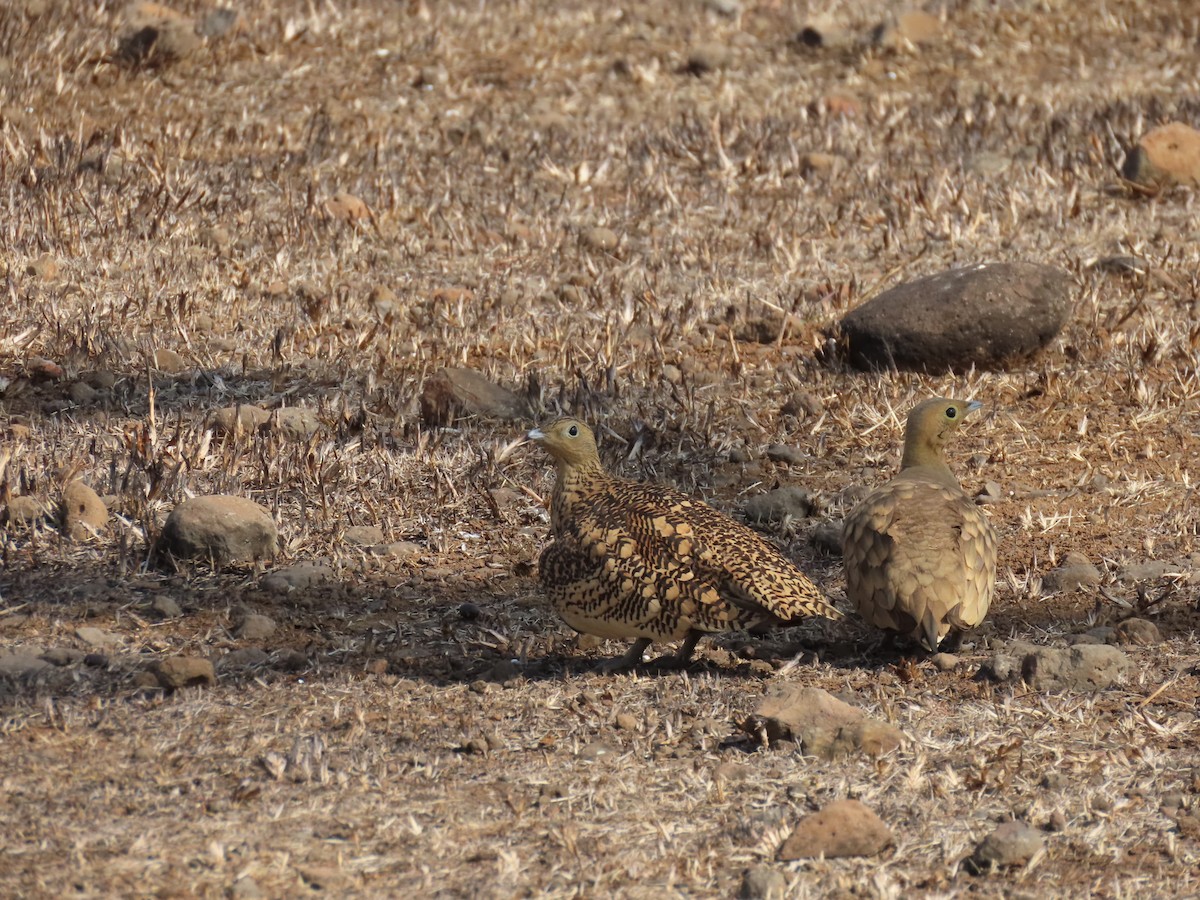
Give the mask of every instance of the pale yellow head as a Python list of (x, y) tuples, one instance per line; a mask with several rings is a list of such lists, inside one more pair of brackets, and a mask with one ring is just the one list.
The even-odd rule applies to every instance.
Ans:
[(965, 417), (982, 406), (981, 402), (956, 400), (938, 397), (926, 400), (915, 407), (908, 416), (901, 470), (917, 467), (948, 470), (943, 451), (945, 444), (957, 430)]
[(528, 438), (537, 442), (560, 464), (568, 468), (599, 465), (598, 451), (594, 434), (585, 423), (573, 417), (561, 417), (540, 428), (534, 429), (527, 433)]

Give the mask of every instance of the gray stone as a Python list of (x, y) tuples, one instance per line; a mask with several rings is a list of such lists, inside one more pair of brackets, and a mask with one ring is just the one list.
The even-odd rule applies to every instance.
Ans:
[(247, 640), (264, 640), (269, 638), (276, 632), (276, 623), (268, 616), (260, 614), (251, 613), (244, 616), (235, 631), (235, 636), (240, 639)]
[(358, 546), (371, 546), (383, 543), (384, 535), (381, 527), (371, 525), (349, 526), (342, 537), (347, 544)]
[(832, 858), (874, 856), (894, 842), (894, 835), (884, 822), (869, 808), (858, 800), (846, 799), (831, 803), (817, 813), (803, 817), (780, 848), (777, 858), (787, 861), (817, 857)]
[(1029, 356), (1054, 339), (1071, 313), (1071, 276), (1060, 268), (1028, 263), (990, 263), (951, 270), (909, 282), (886, 291), (849, 312), (839, 323), (851, 364), (862, 369), (889, 369), (943, 371), (947, 369), (1002, 368), (1008, 361)]
[(767, 865), (757, 865), (744, 871), (738, 896), (740, 900), (785, 900), (787, 888), (787, 880), (783, 873)]
[(177, 558), (214, 561), (218, 565), (249, 562), (275, 555), (278, 543), (278, 533), (275, 523), (265, 509), (248, 499), (234, 496), (203, 496), (186, 500), (174, 509), (167, 519), (157, 545), (158, 555), (169, 554)]
[(743, 508), (747, 520), (754, 524), (763, 524), (780, 522), (787, 518), (804, 518), (809, 516), (816, 510), (816, 505), (808, 491), (798, 487), (793, 486), (774, 489), (750, 498)]
[(983, 873), (1010, 866), (1021, 865), (1029, 861), (1044, 845), (1042, 834), (1036, 829), (1021, 822), (1011, 821), (1002, 824), (980, 842), (969, 861), (972, 869), (977, 873)]
[(834, 697), (822, 689), (783, 683), (773, 688), (742, 726), (747, 733), (771, 743), (786, 740), (797, 742), (804, 754), (829, 759), (860, 751), (874, 757), (897, 749), (905, 740), (903, 733), (892, 725), (868, 716), (861, 710)]
[(766, 456), (773, 461), (791, 464), (798, 464), (802, 463), (808, 459), (808, 455), (799, 449), (783, 444), (775, 443), (769, 445), (766, 449)]
[(29, 495), (22, 495), (11, 498), (5, 510), (5, 520), (9, 525), (30, 526), (43, 522), (47, 517), (47, 509), (45, 505), (39, 498)]
[(1122, 583), (1135, 583), (1141, 581), (1156, 580), (1165, 576), (1180, 574), (1187, 571), (1187, 567), (1161, 560), (1152, 560), (1131, 565), (1122, 569), (1117, 576), (1117, 580)]
[(1112, 631), (1111, 642), (1117, 644), (1147, 646), (1161, 643), (1163, 639), (1156, 623), (1140, 618), (1130, 618), (1119, 623)]
[(1123, 176), (1130, 181), (1152, 187), (1160, 187), (1173, 184), (1200, 186), (1200, 132), (1188, 125), (1180, 122), (1168, 122), (1153, 129), (1142, 136), (1128, 154), (1122, 169)]
[(289, 407), (276, 410), (271, 417), (271, 427), (286, 440), (297, 442), (302, 442), (306, 441), (320, 430), (321, 423), (314, 411), (306, 408), (296, 407)]
[(39, 655), (41, 659), (55, 666), (62, 667), (84, 661), (87, 654), (80, 650), (73, 648), (60, 647), (58, 648), (52, 648)]
[(133, 68), (156, 67), (178, 62), (194, 54), (203, 44), (192, 20), (170, 9), (155, 3), (135, 3), (129, 5), (118, 41), (116, 58)]
[(1102, 579), (1099, 569), (1080, 553), (1070, 552), (1066, 556), (1062, 564), (1044, 575), (1042, 582), (1043, 589), (1052, 592), (1063, 592), (1076, 591), (1083, 588), (1099, 586)]
[(240, 432), (246, 434), (252, 433), (265, 424), (270, 418), (270, 412), (258, 406), (250, 404), (242, 404), (234, 406), (222, 408), (213, 412), (209, 418), (208, 423), (217, 434), (230, 434)]
[(1125, 653), (1109, 645), (1082, 644), (1065, 649), (1042, 647), (1024, 656), (1021, 661), (1020, 677), (1035, 690), (1100, 690), (1111, 686), (1131, 669), (1131, 663)]
[(263, 577), (260, 586), (273, 593), (284, 594), (295, 590), (307, 588), (333, 579), (335, 574), (332, 568), (323, 564), (308, 562), (302, 562), (270, 573)]
[(78, 638), (90, 646), (102, 649), (112, 649), (121, 645), (121, 637), (105, 630), (90, 626), (83, 626), (75, 629), (75, 633)]
[(839, 558), (843, 555), (842, 542), (842, 534), (843, 528), (841, 520), (834, 522), (822, 522), (815, 526), (809, 534), (809, 542), (818, 549), (832, 557)]
[(954, 654), (945, 652), (940, 652), (930, 656), (930, 662), (940, 671), (946, 672), (954, 670), (960, 665), (961, 661), (960, 657)]
[(151, 602), (150, 610), (161, 618), (165, 619), (176, 618), (183, 615), (183, 611), (179, 604), (172, 597), (165, 595), (160, 595)]
[(0, 678), (6, 678), (16, 680), (35, 676), (51, 668), (51, 663), (41, 658), (35, 653), (22, 650), (8, 652), (0, 652)]
[(589, 249), (606, 253), (610, 253), (616, 250), (619, 243), (619, 236), (612, 229), (602, 226), (596, 226), (584, 230), (580, 235), (582, 243)]

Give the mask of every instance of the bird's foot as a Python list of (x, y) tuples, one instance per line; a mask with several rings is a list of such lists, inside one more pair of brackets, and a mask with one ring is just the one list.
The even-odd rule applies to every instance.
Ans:
[(619, 657), (602, 661), (596, 665), (596, 671), (601, 674), (614, 674), (632, 669), (642, 663), (646, 648), (650, 645), (651, 640), (643, 638), (637, 640), (626, 653)]

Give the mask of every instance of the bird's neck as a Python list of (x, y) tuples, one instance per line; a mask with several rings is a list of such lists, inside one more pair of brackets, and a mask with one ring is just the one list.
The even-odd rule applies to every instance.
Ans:
[(562, 523), (569, 519), (572, 508), (579, 498), (593, 491), (596, 484), (604, 481), (608, 477), (597, 459), (578, 463), (563, 463), (558, 466), (556, 482), (553, 491), (550, 508), (552, 529), (557, 533)]
[(917, 478), (936, 482), (955, 489), (961, 489), (961, 486), (941, 454), (934, 452), (922, 453), (916, 452), (910, 453), (907, 447), (901, 463), (901, 475), (910, 478)]

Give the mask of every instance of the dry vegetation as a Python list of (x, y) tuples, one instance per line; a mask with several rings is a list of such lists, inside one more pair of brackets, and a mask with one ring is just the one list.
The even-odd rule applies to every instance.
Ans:
[[(140, 70), (115, 62), (116, 11), (80, 0), (25, 0), (0, 8), (0, 406), (9, 493), (55, 497), (64, 467), (119, 501), (105, 534), (73, 543), (48, 527), (2, 531), (0, 645), (77, 647), (76, 627), (97, 624), (124, 639), (103, 666), (68, 666), (35, 683), (0, 683), (0, 892), (10, 896), (300, 895), (309, 890), (400, 896), (729, 896), (799, 815), (839, 797), (861, 797), (897, 831), (898, 845), (879, 858), (780, 864), (795, 896), (1123, 896), (1200, 893), (1198, 835), (1160, 810), (1200, 807), (1194, 587), (1197, 511), (1190, 482), (1200, 426), (1197, 203), (1187, 190), (1149, 197), (1122, 187), (1116, 173), (1130, 140), (1163, 118), (1200, 122), (1195, 61), (1200, 28), (1191, 0), (1117, 0), (1087, 8), (1059, 0), (945, 3), (946, 35), (918, 50), (800, 49), (790, 40), (810, 15), (805, 3), (748, 3), (732, 18), (698, 4), (304, 2), (247, 0), (239, 29), (172, 65)], [(803, 629), (801, 656), (735, 636), (705, 644), (690, 671), (600, 676), (589, 667), (618, 646), (582, 647), (543, 605), (530, 570), (544, 538), (548, 461), (524, 451), (496, 460), (523, 423), (423, 427), (417, 402), (424, 377), (446, 365), (472, 366), (528, 395), (541, 415), (567, 408), (603, 425), (606, 460), (625, 474), (671, 482), (727, 508), (775, 484), (805, 485), (824, 509), (774, 535), (836, 600), (841, 571), (808, 537), (844, 513), (847, 487), (882, 480), (894, 464), (904, 411), (932, 391), (981, 398), (989, 410), (954, 446), (954, 464), (969, 492), (995, 480), (1004, 498), (988, 507), (1002, 540), (998, 605), (967, 661), (1009, 635), (1045, 643), (1145, 608), (1167, 640), (1133, 653), (1138, 676), (1101, 695), (1043, 695), (881, 655), (855, 626)], [(897, 281), (985, 258), (1053, 263), (1076, 274), (1078, 302), (1070, 325), (1042, 356), (1004, 373), (862, 375), (824, 358), (829, 328), (845, 310)], [(148, 545), (177, 501), (212, 491), (254, 497), (277, 516), (286, 562), (323, 558), (338, 570), (333, 585), (281, 596), (258, 587), (259, 573), (147, 570)], [(743, 740), (735, 727), (777, 678), (822, 685), (900, 726), (914, 740), (893, 757), (821, 763)], [(230, 625), (243, 607), (274, 617), (273, 661), (170, 696), (139, 686), (146, 659), (237, 650)], [(980, 878), (960, 863), (996, 822), (1015, 816), (1040, 827), (1059, 811), (1062, 828), (1026, 868)], [(205, 431), (208, 412), (240, 401), (315, 409), (326, 428), (305, 444), (259, 433), (226, 440)], [(1046, 596), (1040, 577), (1074, 549), (1105, 571), (1105, 591)], [(416, 556), (376, 555), (341, 540), (349, 525), (376, 524)], [(865, 0), (820, 8), (860, 32), (881, 20), (890, 4)], [(1184, 573), (1140, 588), (1117, 579), (1126, 564), (1165, 559)], [(355, 226), (329, 220), (322, 204), (340, 190), (362, 198), (373, 215)], [(729, 50), (718, 71), (687, 72), (689, 55), (705, 41)], [(1147, 259), (1151, 275), (1124, 276), (1090, 266), (1111, 254)], [(181, 353), (189, 368), (171, 376), (149, 364), (163, 347)], [(805, 170), (809, 150), (845, 158), (833, 174)], [(146, 607), (165, 593), (186, 615), (157, 622)], [(583, 240), (591, 227), (611, 228), (620, 244), (604, 253)], [(773, 441), (805, 452), (793, 466), (762, 458)], [(116, 377), (94, 397), (68, 391), (97, 372)], [(65, 379), (38, 380), (37, 356), (63, 367)], [(797, 390), (817, 398), (810, 412), (786, 404)], [(49, 255), (57, 274), (27, 268)]]

